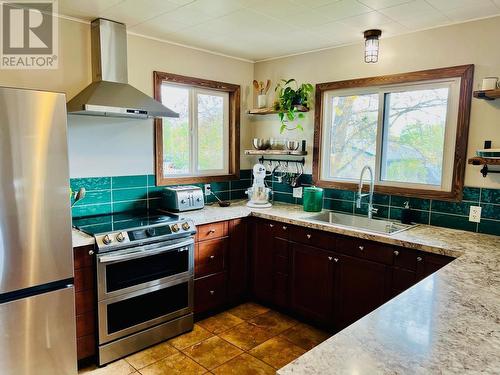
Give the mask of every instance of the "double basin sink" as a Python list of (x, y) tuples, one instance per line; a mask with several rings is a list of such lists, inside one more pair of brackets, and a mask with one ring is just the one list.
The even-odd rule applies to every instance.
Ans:
[(393, 235), (412, 228), (419, 224), (409, 225), (386, 220), (380, 219), (370, 219), (367, 217), (358, 216), (325, 211), (314, 215), (304, 217), (303, 219), (324, 224), (329, 224), (377, 233), (389, 235)]

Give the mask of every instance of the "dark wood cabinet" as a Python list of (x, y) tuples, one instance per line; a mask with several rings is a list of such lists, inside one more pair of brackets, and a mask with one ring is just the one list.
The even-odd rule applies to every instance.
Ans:
[(232, 220), (202, 225), (197, 227), (195, 250), (195, 277), (194, 300), (194, 314), (205, 314), (211, 311), (219, 309), (229, 303), (233, 303), (242, 300), (247, 291), (248, 281), (248, 246), (247, 219), (236, 219)]
[(318, 248), (298, 243), (292, 244), (291, 295), (291, 306), (293, 310), (306, 318), (328, 325), (332, 324), (333, 314), (333, 308), (335, 299), (334, 290), (334, 273), (335, 269), (334, 264), (338, 259), (338, 255)]
[(253, 235), (254, 239), (253, 250), (252, 292), (256, 299), (262, 302), (269, 303), (285, 308), (289, 306), (289, 273), (290, 243), (288, 239), (289, 226), (281, 223), (266, 221), (257, 221), (253, 228)]
[(95, 354), (96, 342), (95, 315), (95, 290), (94, 286), (95, 274), (93, 262), (93, 256), (88, 252), (94, 250), (93, 245), (89, 246), (78, 247), (74, 249), (74, 264), (75, 286), (76, 327), (77, 347), (77, 356), (78, 360), (93, 356)]
[(432, 254), (420, 252), (417, 256), (416, 277), (418, 281), (426, 277), (435, 272), (450, 262), (453, 258), (441, 255), (436, 254)]
[(342, 329), (375, 309), (384, 303), (386, 299), (386, 288), (388, 273), (387, 265), (349, 256), (341, 255), (335, 265), (335, 292), (336, 296), (335, 301), (335, 324), (337, 328)]
[(228, 261), (228, 291), (228, 298), (231, 303), (235, 303), (243, 299), (247, 295), (248, 289), (249, 274), (248, 259), (248, 219), (236, 219), (229, 222), (229, 238)]

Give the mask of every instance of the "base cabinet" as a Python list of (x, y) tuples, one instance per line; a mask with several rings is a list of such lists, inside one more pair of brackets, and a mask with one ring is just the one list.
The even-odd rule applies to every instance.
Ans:
[(297, 243), (292, 244), (291, 295), (291, 306), (294, 311), (305, 317), (326, 325), (331, 325), (333, 317), (333, 310), (335, 298), (334, 287), (335, 273), (334, 259), (338, 260), (338, 256), (330, 252), (314, 247)]
[(336, 328), (341, 329), (346, 327), (352, 323), (375, 309), (384, 303), (387, 298), (387, 292), (388, 270), (386, 265), (353, 257), (341, 255), (335, 265), (336, 293), (335, 303), (336, 307), (335, 315)]

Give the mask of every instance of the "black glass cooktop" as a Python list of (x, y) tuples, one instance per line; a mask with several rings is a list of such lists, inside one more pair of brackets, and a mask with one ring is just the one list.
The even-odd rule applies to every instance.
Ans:
[(148, 211), (133, 211), (110, 214), (90, 216), (77, 218), (73, 218), (73, 225), (78, 229), (92, 235), (119, 230), (126, 230), (141, 227), (146, 227), (157, 224), (174, 222), (179, 221), (179, 216), (174, 214), (164, 212), (156, 210), (152, 210)]

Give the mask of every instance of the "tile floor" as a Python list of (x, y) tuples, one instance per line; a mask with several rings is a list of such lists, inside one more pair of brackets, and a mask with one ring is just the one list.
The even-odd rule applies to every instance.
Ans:
[(252, 374), (257, 375), (274, 374), (277, 370), (328, 338), (329, 334), (270, 309), (254, 303), (246, 303), (196, 323), (192, 331), (132, 355), (101, 368), (90, 367), (80, 370), (78, 374), (93, 375), (134, 375), (214, 374), (219, 375), (234, 374), (241, 375)]

